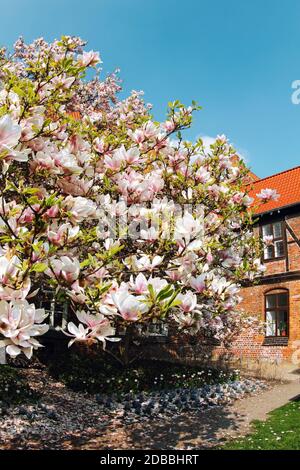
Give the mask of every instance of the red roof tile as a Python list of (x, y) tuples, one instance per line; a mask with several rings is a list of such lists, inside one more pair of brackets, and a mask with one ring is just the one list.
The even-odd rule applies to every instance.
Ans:
[(68, 114), (69, 115), (75, 119), (76, 120), (80, 120), (81, 116), (81, 114), (77, 111), (72, 111), (68, 112)]
[(293, 204), (300, 203), (300, 166), (296, 167), (253, 182), (248, 186), (250, 187), (249, 196), (254, 198), (254, 205), (259, 202), (259, 200), (256, 195), (263, 189), (275, 189), (280, 196), (276, 201), (270, 201), (266, 204), (262, 204), (256, 212), (258, 214), (282, 208)]

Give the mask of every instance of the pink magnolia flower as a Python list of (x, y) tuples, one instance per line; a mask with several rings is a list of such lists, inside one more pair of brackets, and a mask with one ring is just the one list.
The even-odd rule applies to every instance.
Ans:
[(190, 286), (198, 293), (202, 293), (206, 288), (206, 275), (204, 274), (202, 274), (196, 277), (192, 277), (190, 281)]
[(280, 196), (275, 189), (271, 189), (267, 188), (266, 189), (262, 189), (260, 193), (256, 194), (256, 196), (264, 202), (269, 202), (267, 201), (275, 200), (276, 201)]
[(71, 241), (78, 235), (79, 231), (79, 226), (73, 226), (69, 223), (65, 223), (58, 227), (57, 226), (56, 224), (52, 226), (48, 227), (47, 236), (49, 241), (55, 245), (59, 246), (67, 242)]
[(75, 156), (69, 153), (68, 149), (63, 149), (55, 156), (54, 161), (56, 166), (61, 168), (65, 172), (79, 175), (78, 174), (82, 173), (83, 169), (78, 164), (78, 162)]
[(139, 160), (140, 156), (140, 152), (138, 148), (136, 147), (132, 147), (126, 151), (125, 159), (128, 164), (132, 164), (137, 162)]
[(96, 206), (94, 202), (87, 198), (79, 196), (77, 197), (67, 196), (64, 202), (64, 206), (66, 210), (70, 211), (72, 215), (72, 219), (77, 223), (81, 222), (85, 219), (94, 217), (96, 213)]
[(179, 294), (176, 298), (176, 300), (180, 301), (180, 308), (186, 313), (190, 312), (194, 310), (197, 304), (197, 296), (192, 291), (188, 291), (184, 294)]
[(88, 52), (84, 52), (80, 55), (78, 57), (78, 61), (79, 65), (86, 67), (89, 66), (94, 66), (102, 62), (101, 60), (98, 52), (90, 51)]
[(170, 120), (166, 121), (163, 125), (163, 126), (167, 133), (173, 132), (174, 128), (175, 130), (176, 125), (174, 121), (171, 121)]
[(63, 256), (59, 259), (50, 259), (49, 264), (50, 268), (45, 271), (50, 277), (56, 276), (57, 278), (61, 278), (70, 283), (71, 283), (78, 279), (80, 271), (80, 265), (79, 260), (75, 258), (71, 259), (71, 258), (67, 256)]
[(124, 263), (127, 265), (131, 265), (135, 270), (140, 271), (145, 271), (149, 270), (150, 271), (154, 269), (162, 263), (163, 259), (163, 257), (157, 255), (152, 258), (152, 260), (149, 255), (144, 255), (139, 258), (135, 256), (129, 257), (125, 259)]
[(203, 183), (203, 184), (208, 182), (209, 181), (211, 177), (210, 173), (206, 168), (201, 166), (197, 171), (195, 175), (196, 178), (198, 182)]
[(135, 292), (135, 293), (140, 294), (146, 293), (148, 288), (148, 282), (144, 274), (140, 273), (139, 273), (134, 282), (132, 275), (131, 278), (132, 279), (130, 279), (132, 287)]
[(21, 135), (21, 126), (13, 122), (10, 116), (7, 114), (0, 119), (0, 147), (2, 151), (10, 150), (10, 149), (18, 144), (19, 139)]
[(273, 244), (273, 235), (265, 235), (263, 238), (263, 240), (266, 246), (269, 246)]
[(138, 129), (137, 128), (134, 132), (130, 129), (128, 132), (128, 134), (135, 143), (140, 144), (145, 140), (145, 135), (143, 131), (144, 130)]
[(22, 130), (20, 125), (14, 123), (10, 116), (7, 114), (0, 118), (0, 153), (4, 153), (9, 159), (24, 162), (28, 161), (28, 155), (29, 151), (25, 150), (23, 152), (16, 150), (16, 146), (18, 145)]
[(22, 352), (30, 359), (34, 350), (41, 346), (39, 342), (34, 337), (42, 335), (49, 329), (49, 325), (42, 323), (47, 316), (44, 311), (44, 309), (36, 309), (34, 304), (30, 304), (25, 300), (14, 300), (10, 302), (2, 300), (0, 303), (0, 333), (4, 338), (4, 340), (0, 341), (0, 347), (5, 347), (8, 355), (15, 357)]
[(96, 151), (100, 153), (104, 153), (105, 149), (105, 146), (103, 140), (98, 137), (94, 140), (93, 144)]
[(108, 168), (113, 171), (118, 171), (120, 170), (125, 159), (124, 159), (121, 151), (115, 151), (113, 155), (112, 156), (106, 155), (105, 154), (104, 161), (104, 165)]
[(89, 332), (88, 328), (85, 328), (81, 322), (77, 327), (73, 322), (69, 322), (67, 326), (68, 332), (69, 330), (70, 335), (66, 332), (64, 333), (68, 336), (73, 336), (73, 339), (69, 341), (68, 345), (69, 347), (75, 342), (83, 342), (88, 340), (89, 338)]
[(44, 217), (54, 218), (57, 217), (58, 213), (59, 213), (59, 209), (58, 205), (55, 205), (53, 206), (44, 213)]
[(119, 338), (112, 338), (115, 334), (115, 328), (112, 327), (109, 320), (105, 316), (101, 314), (94, 315), (87, 313), (84, 311), (77, 311), (76, 315), (78, 319), (81, 323), (77, 327), (73, 322), (69, 322), (67, 326), (68, 333), (64, 331), (65, 335), (73, 337), (69, 342), (68, 346), (70, 347), (74, 342), (86, 342), (93, 343), (97, 340), (102, 342), (105, 346), (107, 340), (112, 341), (119, 341)]
[(143, 314), (143, 313), (147, 312), (149, 308), (146, 304), (142, 302), (143, 297), (136, 297), (130, 294), (125, 290), (121, 290), (112, 295), (112, 299), (120, 314), (124, 320), (129, 321), (137, 321)]
[(194, 317), (189, 313), (182, 312), (178, 312), (174, 317), (176, 322), (179, 323), (180, 327), (184, 329), (189, 328), (187, 329), (191, 329), (194, 326), (196, 322)]
[(9, 259), (8, 256), (0, 256), (0, 280), (1, 284), (7, 284), (16, 280), (17, 276), (17, 274), (20, 270), (20, 262), (19, 258), (15, 255), (13, 257)]
[(145, 137), (148, 138), (152, 138), (157, 136), (159, 132), (159, 128), (151, 121), (147, 121), (143, 126), (143, 132)]

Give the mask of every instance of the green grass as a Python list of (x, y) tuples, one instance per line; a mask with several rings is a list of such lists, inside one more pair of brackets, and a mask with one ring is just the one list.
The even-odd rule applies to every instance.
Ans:
[(271, 412), (268, 419), (264, 422), (260, 421), (253, 421), (253, 432), (243, 438), (232, 441), (222, 447), (222, 449), (229, 450), (300, 450), (300, 401), (296, 401), (288, 404)]

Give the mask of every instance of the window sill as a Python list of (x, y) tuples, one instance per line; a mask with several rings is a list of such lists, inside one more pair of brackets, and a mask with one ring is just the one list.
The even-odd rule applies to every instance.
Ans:
[(263, 346), (287, 346), (288, 344), (288, 337), (284, 336), (286, 337), (265, 337), (263, 342)]
[(263, 257), (262, 261), (264, 264), (267, 263), (272, 262), (281, 261), (286, 259), (286, 255), (283, 255), (283, 256), (272, 258), (264, 259)]

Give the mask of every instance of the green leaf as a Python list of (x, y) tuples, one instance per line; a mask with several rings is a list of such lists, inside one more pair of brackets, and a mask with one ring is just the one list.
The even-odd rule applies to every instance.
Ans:
[(157, 300), (163, 300), (171, 296), (174, 291), (173, 287), (169, 285), (166, 286), (166, 287), (161, 290), (157, 296)]
[(48, 267), (47, 264), (43, 263), (36, 263), (36, 265), (35, 263), (31, 269), (31, 271), (35, 272), (40, 273), (44, 272)]

